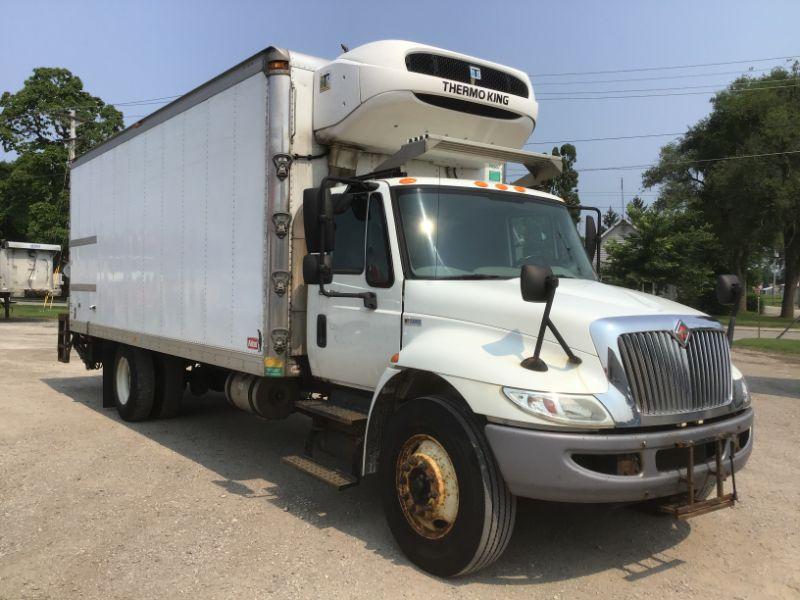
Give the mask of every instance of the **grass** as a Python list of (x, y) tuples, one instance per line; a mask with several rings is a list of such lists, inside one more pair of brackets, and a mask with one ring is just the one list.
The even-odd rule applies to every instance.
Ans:
[[(67, 308), (62, 306), (58, 306), (51, 308), (46, 308), (40, 303), (33, 305), (27, 304), (11, 303), (10, 318), (11, 320), (23, 318), (26, 319), (58, 319), (58, 313), (67, 312)], [(4, 318), (2, 303), (0, 301), (0, 323)]]
[(786, 354), (800, 355), (800, 340), (788, 339), (747, 338), (734, 341), (734, 348), (748, 348), (756, 350)]
[[(755, 326), (780, 328), (784, 328), (792, 322), (792, 319), (762, 315), (759, 315), (754, 312), (747, 311), (738, 313), (736, 322), (737, 326)], [(727, 326), (730, 317), (727, 315), (719, 315), (714, 318), (720, 321), (723, 325)], [(800, 322), (795, 324), (794, 328), (800, 328)]]

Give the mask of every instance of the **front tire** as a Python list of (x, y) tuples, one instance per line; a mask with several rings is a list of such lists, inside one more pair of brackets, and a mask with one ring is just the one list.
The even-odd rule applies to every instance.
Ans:
[(437, 576), (448, 577), (467, 574), (487, 566), (499, 558), (511, 538), (516, 515), (516, 499), (507, 488), (477, 420), (467, 408), (447, 396), (430, 396), (406, 402), (391, 416), (384, 436), (380, 465), (380, 475), (383, 505), (389, 526), (401, 549), (414, 564)]
[(114, 376), (113, 380), (115, 405), (121, 418), (126, 421), (142, 421), (149, 417), (153, 408), (155, 387), (155, 378), (153, 357), (151, 353), (143, 349), (121, 345), (117, 349), (114, 365)]

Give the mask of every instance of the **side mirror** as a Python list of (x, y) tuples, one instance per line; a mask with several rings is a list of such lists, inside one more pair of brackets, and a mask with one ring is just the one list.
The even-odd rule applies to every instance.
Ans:
[(733, 305), (727, 331), (728, 340), (730, 345), (733, 345), (736, 318), (739, 308), (739, 302), (743, 292), (743, 288), (739, 279), (736, 275), (730, 274), (718, 275), (716, 290), (716, 296), (720, 304), (725, 305)]
[(303, 277), (304, 283), (310, 285), (327, 284), (332, 282), (332, 259), (330, 254), (308, 254), (303, 259)]
[(737, 276), (732, 274), (718, 275), (716, 287), (716, 294), (718, 302), (723, 305), (737, 305), (740, 298), (742, 290), (741, 282)]
[(335, 230), (333, 217), (334, 211), (329, 187), (320, 187), (318, 188), (308, 188), (303, 191), (303, 209), (304, 227), (307, 250), (311, 253), (331, 252), (335, 245)]
[(538, 303), (547, 302), (552, 296), (558, 284), (558, 279), (553, 275), (552, 270), (548, 267), (542, 267), (526, 264), (521, 267), (520, 283), (522, 298), (527, 302), (534, 302)]
[(588, 215), (586, 221), (584, 247), (591, 263), (593, 261), (596, 254), (598, 243), (598, 236), (597, 227), (594, 218)]

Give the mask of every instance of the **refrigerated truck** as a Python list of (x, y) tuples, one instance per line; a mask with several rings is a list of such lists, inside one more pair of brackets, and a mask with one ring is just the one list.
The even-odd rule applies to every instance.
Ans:
[[(60, 321), (59, 356), (66, 361), (73, 347), (88, 368), (103, 368), (103, 402), (131, 421), (176, 415), (187, 385), (194, 394), (223, 390), (230, 404), (273, 421), (297, 413), (311, 417), (309, 436), (285, 462), (341, 490), (378, 476), (387, 520), (400, 547), (415, 564), (436, 575), (453, 576), (481, 569), (502, 555), (512, 533), (517, 496), (564, 502), (654, 502), (680, 519), (734, 504), (736, 495), (722, 487), (751, 454), (753, 412), (743, 376), (731, 363), (729, 342), (720, 323), (697, 310), (651, 295), (603, 284), (591, 262), (598, 246), (594, 218), (587, 218), (583, 242), (564, 200), (535, 188), (561, 171), (560, 158), (521, 150), (538, 122), (538, 107), (529, 77), (519, 70), (435, 47), (404, 41), (378, 41), (351, 50), (330, 61), (271, 46), (138, 122), (75, 160), (71, 170), (71, 295), (69, 313)], [(719, 298), (730, 302), (742, 289), (734, 279), (722, 277)], [(509, 162), (523, 165), (528, 175), (509, 184), (504, 167)]]

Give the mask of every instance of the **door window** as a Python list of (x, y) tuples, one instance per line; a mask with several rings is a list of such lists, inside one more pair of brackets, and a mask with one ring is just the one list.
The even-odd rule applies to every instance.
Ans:
[[(334, 214), (335, 232), (335, 248), (332, 254), (332, 265), (334, 274), (361, 274), (364, 269), (364, 261), (367, 194), (361, 193), (344, 195), (346, 208)], [(334, 200), (334, 205), (338, 204)]]
[(366, 281), (370, 286), (385, 288), (391, 287), (393, 283), (393, 274), (387, 225), (381, 196), (377, 194), (371, 194), (368, 209), (366, 245)]

